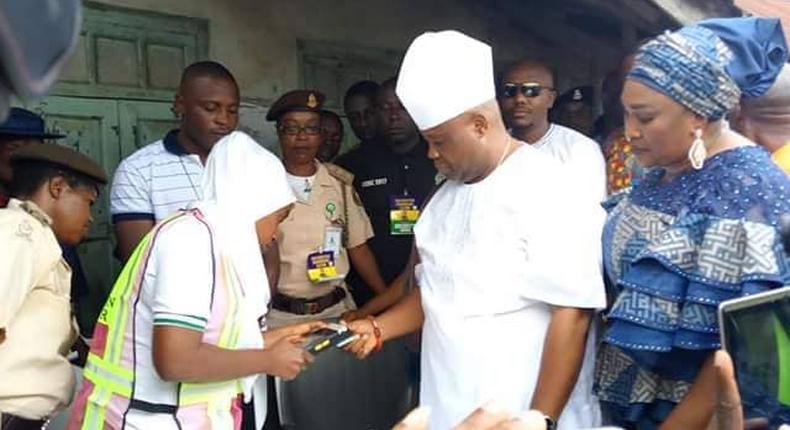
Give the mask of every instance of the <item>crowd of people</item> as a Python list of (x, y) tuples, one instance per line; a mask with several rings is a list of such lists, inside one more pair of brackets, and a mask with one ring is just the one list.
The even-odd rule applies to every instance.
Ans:
[[(0, 128), (0, 253), (0, 430), (38, 429), (68, 407), (68, 429), (266, 428), (327, 429), (583, 429), (609, 425), (627, 429), (703, 429), (716, 424), (722, 364), (716, 309), (721, 302), (790, 284), (790, 260), (780, 244), (779, 218), (790, 211), (790, 74), (786, 42), (779, 20), (755, 18), (709, 19), (642, 42), (605, 78), (601, 89), (603, 114), (593, 122), (590, 87), (577, 87), (559, 96), (550, 66), (524, 58), (495, 76), (491, 47), (457, 31), (425, 32), (410, 44), (397, 76), (381, 82), (361, 81), (347, 89), (340, 113), (327, 110), (321, 90), (299, 88), (279, 96), (264, 118), (276, 127), (280, 159), (238, 128), (241, 93), (231, 71), (215, 61), (200, 61), (185, 68), (172, 107), (180, 126), (125, 158), (110, 176), (95, 160), (58, 143), (37, 114), (15, 107)], [(124, 264), (96, 321), (75, 325), (72, 309), (86, 291), (76, 248), (92, 224), (91, 207), (103, 191), (109, 194), (117, 258)], [(304, 348), (311, 335), (340, 320), (357, 336), (351, 344), (313, 357)], [(790, 419), (789, 404), (762, 418), (774, 427)], [(345, 131), (341, 113), (360, 144), (339, 155)], [(80, 383), (76, 384), (68, 352), (79, 351)], [(423, 407), (397, 424), (417, 404)]]

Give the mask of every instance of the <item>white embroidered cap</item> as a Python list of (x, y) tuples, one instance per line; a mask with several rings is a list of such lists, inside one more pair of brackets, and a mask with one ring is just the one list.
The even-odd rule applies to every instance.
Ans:
[(396, 94), (420, 130), (430, 129), (496, 97), (491, 47), (458, 31), (448, 30), (439, 32), (426, 32), (415, 39), (406, 52), (399, 73)]

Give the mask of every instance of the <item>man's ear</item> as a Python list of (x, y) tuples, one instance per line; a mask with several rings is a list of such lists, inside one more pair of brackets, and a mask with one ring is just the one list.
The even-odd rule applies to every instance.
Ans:
[(552, 109), (554, 107), (557, 97), (557, 91), (555, 90), (549, 90), (551, 91), (547, 91), (549, 99), (548, 100), (548, 109)]
[(48, 180), (46, 184), (47, 190), (49, 194), (53, 199), (57, 199), (61, 196), (68, 186), (68, 184), (63, 176), (54, 176)]
[(184, 99), (180, 92), (176, 94), (173, 103), (173, 105), (171, 109), (176, 118), (180, 120), (184, 117), (185, 111), (185, 106)]
[(472, 119), (472, 125), (475, 133), (478, 138), (483, 138), (487, 133), (490, 126), (488, 119), (484, 115), (479, 113), (474, 113)]

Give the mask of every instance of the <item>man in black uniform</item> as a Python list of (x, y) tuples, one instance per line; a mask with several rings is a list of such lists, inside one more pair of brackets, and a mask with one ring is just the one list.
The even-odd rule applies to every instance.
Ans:
[[(413, 236), (411, 229), (419, 214), (418, 208), (437, 183), (437, 172), (433, 164), (427, 157), (427, 144), (422, 139), (417, 127), (395, 94), (396, 79), (392, 78), (382, 83), (375, 97), (381, 140), (378, 151), (366, 151), (364, 161), (356, 166), (354, 184), (371, 221), (375, 235), (368, 243), (377, 261), (382, 276), (388, 284), (401, 274), (408, 260), (412, 248)], [(359, 307), (369, 301), (372, 295), (353, 271), (347, 279), (352, 287), (352, 294)]]
[(560, 96), (551, 112), (552, 120), (559, 124), (575, 130), (589, 137), (592, 137), (594, 122), (592, 96), (593, 98), (593, 90), (592, 86), (579, 86), (570, 89)]
[(344, 96), (344, 112), (354, 134), (359, 140), (359, 144), (335, 159), (334, 163), (354, 173), (366, 162), (369, 152), (381, 149), (378, 140), (379, 135), (378, 114), (375, 104), (375, 98), (379, 85), (372, 81), (359, 81), (349, 87)]

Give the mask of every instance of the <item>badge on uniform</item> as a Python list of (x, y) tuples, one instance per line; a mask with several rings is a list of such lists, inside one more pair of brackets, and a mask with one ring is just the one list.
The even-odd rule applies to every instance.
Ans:
[(414, 226), (419, 218), (420, 213), (418, 201), (414, 197), (404, 196), (390, 196), (390, 235), (412, 235)]
[(332, 251), (322, 251), (309, 254), (307, 258), (307, 274), (310, 281), (316, 283), (324, 282), (336, 279), (338, 279), (337, 269), (335, 263), (335, 253)]
[(342, 245), (342, 241), (343, 227), (337, 224), (333, 224), (325, 228), (323, 250), (333, 252), (335, 257), (339, 255)]
[(33, 225), (27, 220), (22, 220), (19, 224), (17, 230), (16, 235), (21, 238), (25, 239), (29, 242), (32, 242)]

